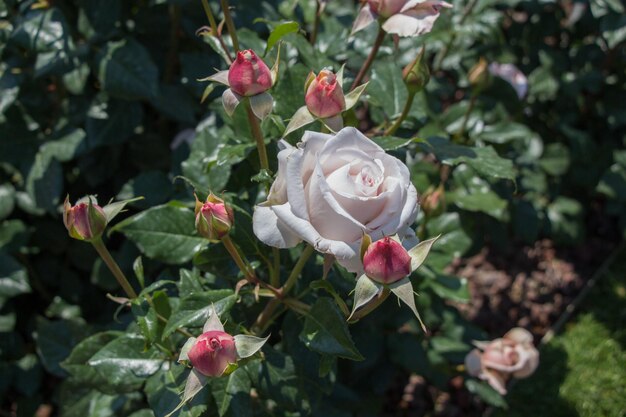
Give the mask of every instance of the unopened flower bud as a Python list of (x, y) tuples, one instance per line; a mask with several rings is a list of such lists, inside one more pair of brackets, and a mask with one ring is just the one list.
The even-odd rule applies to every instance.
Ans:
[(202, 203), (196, 199), (196, 207), (195, 211), (196, 217), (195, 225), (197, 230), (200, 235), (210, 240), (215, 241), (219, 240), (229, 232), (234, 222), (234, 215), (232, 209), (221, 199), (211, 193), (207, 198), (206, 202)]
[(344, 94), (341, 86), (338, 82), (336, 76), (332, 71), (326, 70), (322, 70), (309, 84), (306, 91), (305, 100), (306, 105), (310, 113), (319, 118), (327, 118), (335, 116), (345, 110), (346, 106)]
[(228, 74), (228, 81), (232, 91), (242, 96), (251, 96), (259, 94), (271, 88), (272, 84), (272, 78), (270, 69), (267, 66), (252, 50), (237, 51), (237, 56), (231, 65)]
[(105, 229), (107, 224), (107, 216), (103, 209), (96, 204), (92, 203), (91, 198), (86, 202), (80, 202), (73, 206), (69, 203), (69, 197), (66, 197), (64, 204), (64, 223), (71, 237), (80, 240), (91, 241), (100, 237)]
[(407, 87), (410, 93), (414, 94), (422, 90), (426, 86), (430, 79), (430, 71), (424, 58), (425, 54), (425, 47), (422, 47), (422, 49), (415, 59), (415, 60), (408, 64), (403, 70), (403, 80)]
[(471, 85), (476, 88), (481, 89), (487, 86), (487, 85), (490, 80), (490, 75), (488, 69), (488, 64), (486, 60), (481, 57), (479, 61), (470, 70), (468, 75), (468, 79)]
[(387, 18), (393, 15), (398, 13), (404, 6), (407, 2), (407, 0), (368, 0), (368, 3), (372, 11), (377, 14), (384, 18)]
[(401, 244), (389, 237), (384, 238), (370, 244), (363, 256), (363, 263), (365, 274), (374, 281), (385, 284), (390, 284), (399, 280), (407, 276), (411, 273), (411, 257)]
[(196, 370), (206, 376), (214, 377), (221, 376), (230, 364), (236, 363), (237, 359), (237, 353), (234, 337), (222, 331), (216, 330), (212, 330), (204, 333), (198, 337), (195, 343), (189, 351), (188, 354), (189, 361)]
[(445, 208), (445, 193), (443, 185), (440, 184), (437, 188), (429, 188), (422, 196), (421, 203), (420, 205), (426, 216), (435, 217), (441, 214)]

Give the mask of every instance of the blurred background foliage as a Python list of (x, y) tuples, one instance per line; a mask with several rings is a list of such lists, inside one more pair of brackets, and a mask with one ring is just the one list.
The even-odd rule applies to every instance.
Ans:
[[(214, 38), (195, 35), (207, 22), (199, 0), (0, 0), (0, 391), (2, 415), (31, 416), (37, 410), (67, 417), (164, 415), (176, 406), (184, 368), (166, 362), (158, 341), (167, 340), (171, 351), (182, 342), (172, 329), (202, 325), (194, 313), (217, 301), (233, 329), (252, 320), (260, 308), (245, 290), (236, 309), (233, 291), (238, 272), (221, 246), (207, 244), (194, 234), (192, 190), (225, 192), (238, 209), (234, 239), (251, 259), (260, 264), (267, 249), (253, 238), (250, 215), (264, 182), (249, 180), (259, 172), (256, 149), (241, 108), (230, 118), (224, 115), (218, 90), (212, 92), (201, 79), (225, 67)], [(400, 72), (424, 44), (433, 76), (424, 93), (417, 96), (397, 135), (378, 140), (390, 152), (408, 162), (417, 191), (425, 195), (442, 186), (437, 205), (421, 212), (418, 224), (421, 237), (443, 234), (424, 268), (413, 278), (421, 295), (417, 303), (434, 335), (424, 339), (409, 313), (388, 302), (366, 319), (329, 337), (342, 340), (339, 356), (320, 346), (314, 354), (303, 345), (303, 320), (290, 312), (270, 330), (275, 337), (262, 362), (256, 361), (202, 393), (179, 415), (272, 415), (273, 406), (288, 415), (378, 415), (386, 406), (385, 394), (399, 373), (416, 372), (441, 389), (456, 375), (472, 340), (488, 336), (463, 320), (451, 303), (469, 301), (467, 283), (444, 269), (456, 257), (473, 254), (486, 245), (502, 251), (546, 237), (563, 246), (580, 244), (593, 235), (616, 241), (626, 235), (626, 50), (626, 13), (620, 0), (560, 1), (473, 0), (454, 2), (454, 10), (444, 12), (429, 35), (397, 42), (388, 36), (370, 73), (370, 84), (358, 108), (346, 114), (346, 123), (373, 134), (398, 117), (408, 96)], [(277, 47), (265, 52), (268, 35), (284, 21), (297, 21), (301, 30), (283, 36), (279, 82), (272, 91), (276, 103), (273, 115), (262, 124), (274, 172), (277, 142), (289, 117), (303, 104), (303, 85), (308, 72), (346, 64), (346, 77), (352, 79), (366, 58), (376, 33), (373, 27), (348, 39), (357, 4), (346, 0), (328, 2), (314, 47), (306, 40), (315, 18), (315, 0), (232, 0), (241, 46), (257, 50), (272, 64)], [(164, 328), (155, 324), (154, 308), (137, 302), (129, 312), (106, 298), (107, 293), (119, 294), (117, 284), (91, 247), (68, 237), (61, 220), (61, 203), (68, 193), (73, 201), (86, 194), (97, 194), (103, 204), (109, 200), (146, 196), (131, 205), (131, 213), (142, 213), (120, 222), (108, 242), (122, 268), (142, 281), (148, 293), (164, 300), (157, 311), (170, 320)], [(528, 78), (528, 93), (521, 98), (505, 80), (492, 75), (480, 91), (472, 90), (467, 73), (480, 60), (515, 64)], [(323, 310), (327, 303), (319, 260), (311, 260), (298, 288), (309, 292), (304, 299)], [(347, 299), (355, 279), (337, 267), (330, 273), (328, 291)], [(472, 383), (467, 387), (491, 404), (502, 406), (504, 401), (484, 385)], [(296, 248), (283, 261), (283, 273), (300, 254)], [(336, 359), (358, 355), (366, 358), (358, 363)], [(301, 129), (287, 137), (294, 144), (302, 135)], [(273, 400), (265, 409), (251, 406), (269, 399)], [(210, 1), (219, 17), (219, 2)], [(243, 395), (253, 387), (257, 397)]]

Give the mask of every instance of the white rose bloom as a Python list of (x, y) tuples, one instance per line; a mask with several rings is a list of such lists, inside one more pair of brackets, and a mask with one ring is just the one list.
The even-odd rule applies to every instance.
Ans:
[(338, 261), (352, 272), (357, 272), (362, 268), (359, 252), (360, 240), (365, 232), (375, 240), (398, 233), (402, 237), (411, 240), (415, 235), (410, 228), (416, 217), (418, 209), (417, 192), (411, 182), (408, 168), (396, 158), (385, 153), (383, 149), (354, 128), (348, 127), (333, 135), (307, 131), (298, 145), (294, 147), (283, 141), (278, 155), (279, 167), (276, 179), (270, 191), (267, 202), (255, 207), (253, 218), (254, 232), (259, 239), (268, 245), (281, 248), (293, 247), (303, 240), (311, 244), (320, 252), (335, 255)]

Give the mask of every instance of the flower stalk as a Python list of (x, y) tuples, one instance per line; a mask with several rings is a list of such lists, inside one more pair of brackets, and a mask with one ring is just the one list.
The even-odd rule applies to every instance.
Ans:
[(373, 46), (366, 60), (357, 75), (350, 89), (350, 90), (354, 90), (360, 84), (367, 73), (373, 62), (384, 39), (386, 32), (381, 27), (379, 28), (377, 36)]
[(232, 58), (228, 49), (222, 38), (220, 33), (219, 33), (217, 24), (207, 0), (201, 0), (203, 8), (208, 19), (212, 34), (217, 37), (218, 40), (228, 59), (227, 63), (229, 66), (232, 62)]
[(385, 136), (389, 136), (394, 134), (398, 129), (406, 118), (412, 106), (416, 93), (414, 92), (409, 92), (406, 100), (405, 105), (401, 114), (394, 122), (384, 133)]
[(252, 134), (256, 142), (261, 168), (267, 170), (269, 173), (269, 163), (265, 144), (259, 120), (255, 115), (251, 107), (250, 101), (251, 100), (247, 99), (245, 105), (248, 119)]
[(229, 0), (220, 0), (221, 5), (224, 15), (225, 23), (228, 29), (229, 35), (231, 38), (234, 49), (237, 53), (240, 49), (235, 27), (230, 11), (230, 7), (228, 1)]
[(128, 281), (124, 274), (119, 267), (117, 263), (113, 258), (100, 237), (99, 237), (90, 242), (94, 247), (107, 266), (129, 298), (133, 299), (137, 298), (137, 294)]

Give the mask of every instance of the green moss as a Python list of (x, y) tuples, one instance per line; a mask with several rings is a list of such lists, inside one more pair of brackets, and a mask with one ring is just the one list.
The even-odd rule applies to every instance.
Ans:
[(514, 385), (506, 399), (509, 404), (509, 410), (502, 410), (495, 414), (500, 417), (526, 416), (575, 417), (626, 417), (626, 284), (623, 271), (626, 271), (626, 256), (622, 255), (606, 275), (600, 279), (581, 307), (581, 313), (566, 327), (564, 332), (541, 349), (541, 365), (533, 376)]

